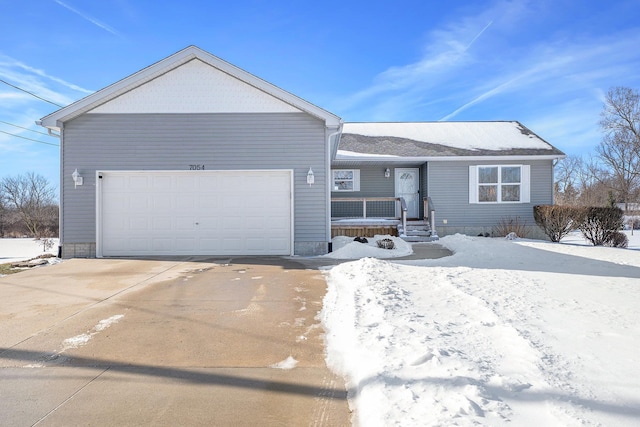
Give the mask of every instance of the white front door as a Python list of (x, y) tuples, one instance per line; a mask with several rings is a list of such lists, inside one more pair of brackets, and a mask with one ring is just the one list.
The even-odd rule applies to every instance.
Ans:
[(419, 205), (420, 201), (419, 192), (419, 168), (395, 168), (395, 196), (404, 198), (407, 205), (407, 218), (419, 218)]

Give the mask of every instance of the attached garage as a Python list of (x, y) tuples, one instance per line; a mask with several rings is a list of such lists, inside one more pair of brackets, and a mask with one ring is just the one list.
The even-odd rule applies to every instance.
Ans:
[[(340, 118), (194, 46), (190, 46), (105, 88), (43, 118), (40, 124), (60, 136), (61, 179), (60, 186), (60, 241), (62, 258), (123, 256), (256, 255), (318, 255), (327, 253), (331, 236), (329, 171), (331, 154), (337, 146), (342, 123)], [(309, 171), (313, 171), (314, 182), (308, 183)]]
[(293, 172), (289, 170), (260, 170), (200, 171), (97, 171), (97, 256), (225, 255), (291, 255), (293, 251)]

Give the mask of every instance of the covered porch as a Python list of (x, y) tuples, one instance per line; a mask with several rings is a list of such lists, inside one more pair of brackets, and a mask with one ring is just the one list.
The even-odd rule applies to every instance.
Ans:
[(405, 240), (415, 242), (438, 240), (437, 230), (431, 225), (435, 223), (436, 212), (430, 197), (422, 198), (423, 214), (421, 218), (408, 218), (408, 207), (404, 197), (333, 197), (331, 201), (331, 238), (338, 236), (361, 237), (373, 237), (374, 235), (387, 234), (400, 237)]

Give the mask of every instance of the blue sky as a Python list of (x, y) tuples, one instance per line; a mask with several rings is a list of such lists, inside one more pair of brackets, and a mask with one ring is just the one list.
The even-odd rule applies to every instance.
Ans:
[[(517, 120), (568, 154), (589, 155), (600, 140), (598, 122), (604, 95), (611, 86), (627, 86), (640, 90), (640, 0), (589, 1), (585, 0), (485, 1), (334, 1), (312, 2), (290, 1), (195, 1), (165, 2), (141, 0), (30, 0), (26, 1), (0, 0), (0, 79), (64, 106), (193, 44), (350, 121)], [(0, 177), (34, 171), (47, 177), (57, 188), (59, 177), (59, 156), (56, 139), (32, 131), (45, 131), (33, 123), (58, 108), (0, 82)], [(44, 142), (40, 143), (8, 135), (4, 132)]]

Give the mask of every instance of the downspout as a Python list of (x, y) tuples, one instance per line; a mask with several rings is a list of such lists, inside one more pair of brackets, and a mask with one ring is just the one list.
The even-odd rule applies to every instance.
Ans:
[(331, 163), (332, 157), (331, 142), (331, 138), (342, 133), (343, 123), (341, 119), (336, 131), (331, 133), (327, 136), (327, 140), (326, 173), (326, 200), (327, 198), (326, 207), (328, 216), (327, 217), (327, 221), (326, 234), (325, 238), (328, 243), (328, 249), (330, 253), (332, 251), (331, 244), (331, 194), (332, 182)]
[(63, 247), (64, 243), (63, 236), (63, 225), (64, 215), (63, 216), (64, 187), (64, 128), (62, 123), (59, 124), (60, 132), (59, 136), (60, 142), (60, 184), (59, 217), (59, 254), (61, 259), (63, 256)]
[[(63, 131), (63, 125), (59, 122), (60, 134), (54, 132), (47, 126), (48, 135), (52, 137), (58, 138), (60, 141), (60, 166), (59, 171), (60, 175), (59, 182), (59, 233), (58, 231), (59, 236), (58, 257), (62, 259), (63, 231), (63, 199), (64, 201), (63, 192), (64, 187), (63, 154), (63, 139), (62, 135)], [(39, 126), (44, 126), (41, 120), (37, 120), (35, 123)]]

